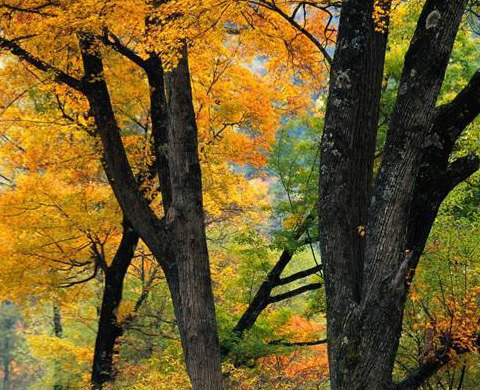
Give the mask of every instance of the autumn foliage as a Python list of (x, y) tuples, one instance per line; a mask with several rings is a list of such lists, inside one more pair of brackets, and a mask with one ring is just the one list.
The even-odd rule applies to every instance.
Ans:
[[(5, 390), (83, 389), (190, 390), (195, 373), (188, 366), (189, 337), (182, 332), (191, 330), (176, 300), (187, 306), (196, 300), (174, 296), (169, 270), (183, 264), (170, 237), (183, 212), (169, 205), (169, 187), (161, 177), (162, 156), (172, 164), (173, 95), (185, 93), (185, 87), (175, 89), (173, 74), (188, 60), (187, 84), (191, 87), (197, 154), (182, 154), (188, 174), (197, 156), (201, 170), (201, 229), (205, 229), (213, 291), (225, 389), (238, 390), (330, 389), (324, 272), (318, 241), (319, 148), (327, 108), (343, 102), (328, 102), (329, 81), (341, 73), (331, 73), (342, 1), (153, 0), (0, 0), (0, 361)], [(456, 189), (437, 219), (438, 226), (426, 247), (425, 262), (405, 278), (410, 289), (394, 379), (423, 365), (442, 363), (437, 375), (424, 386), (456, 383), (466, 389), (479, 378), (477, 354), (480, 346), (479, 254), (471, 240), (478, 232), (478, 177), (474, 175), (467, 186)], [(412, 35), (422, 2), (374, 0), (371, 12), (374, 33), (389, 40), (385, 58), (377, 142), (372, 170), (377, 173), (403, 67), (407, 41)], [(148, 210), (163, 246), (161, 258), (135, 224), (125, 209), (108, 158), (108, 145), (89, 89), (98, 85), (104, 83), (114, 116), (104, 122), (115, 125), (135, 184), (132, 192)], [(475, 9), (462, 25), (439, 100), (447, 102), (456, 96), (480, 62), (480, 55), (473, 53), (479, 38), (472, 34)], [(109, 374), (103, 383), (94, 383), (91, 374), (106, 295), (110, 294), (112, 278), (120, 286), (107, 325), (114, 331)], [(478, 149), (478, 125), (474, 122), (458, 142), (458, 157)], [(88, 56), (100, 61), (104, 70), (98, 74), (86, 74)], [(250, 309), (256, 315), (252, 323), (236, 332), (239, 322)], [(366, 241), (368, 230), (362, 223), (348, 234)], [(152, 87), (152, 69), (160, 71), (163, 86), (160, 92)], [(117, 268), (121, 251), (130, 252), (123, 275)], [(165, 109), (163, 122), (154, 116), (155, 103)], [(160, 146), (158, 140), (159, 122), (168, 130)], [(454, 239), (457, 226), (471, 238)], [(166, 101), (154, 102), (160, 94)]]

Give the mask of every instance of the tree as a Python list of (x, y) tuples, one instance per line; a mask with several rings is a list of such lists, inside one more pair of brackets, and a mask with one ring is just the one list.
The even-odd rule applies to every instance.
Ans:
[[(63, 332), (61, 315), (60, 308), (54, 304), (53, 309), (53, 320), (54, 336), (60, 339), (63, 337)], [(63, 390), (63, 386), (58, 379), (58, 377), (60, 369), (59, 363), (57, 360), (55, 363), (55, 372), (54, 374), (55, 378), (55, 382), (53, 388), (55, 390)]]
[[(393, 384), (392, 373), (402, 327), (403, 313), (409, 287), (436, 215), (443, 200), (454, 187), (478, 169), (479, 161), (474, 154), (449, 162), (453, 147), (460, 134), (479, 114), (478, 95), (478, 72), (450, 103), (435, 107), (459, 26), (467, 7), (467, 1), (427, 0), (424, 5), (406, 55), (396, 101), (392, 113), (378, 173), (373, 184), (375, 148), (387, 41), (388, 18), (391, 1), (351, 1), (342, 3), (335, 55), (332, 66), (324, 129), (321, 145), (319, 205), (320, 227), (320, 241), (327, 299), (327, 331), (332, 389), (414, 389), (448, 362), (434, 358), (424, 363), (398, 384)], [(449, 340), (444, 348), (456, 348), (456, 340)]]
[[(278, 140), (271, 153), (270, 168), (274, 177), (278, 177), (278, 186), (275, 205), (275, 217), (280, 219), (281, 228), (274, 232), (274, 238), (273, 243), (282, 250), (277, 260), (260, 285), (251, 301), (233, 328), (233, 332), (241, 338), (245, 332), (252, 328), (258, 317), (267, 306), (293, 297), (308, 291), (317, 290), (323, 285), (317, 282), (303, 285), (280, 294), (272, 294), (275, 288), (290, 285), (295, 282), (321, 272), (321, 265), (314, 262), (310, 268), (281, 277), (285, 270), (293, 258), (294, 253), (309, 245), (316, 262), (313, 246), (317, 233), (313, 229), (317, 223), (314, 212), (316, 201), (316, 188), (318, 180), (316, 169), (318, 158), (315, 129), (319, 125), (307, 123), (294, 122), (279, 131)], [(292, 131), (291, 126), (302, 136), (287, 134)], [(294, 141), (297, 136), (302, 141)]]
[[(192, 97), (190, 72), (187, 53), (188, 30), (192, 16), (203, 16), (205, 9), (194, 2), (180, 5), (161, 2), (148, 2), (142, 5), (132, 3), (131, 22), (124, 25), (118, 25), (118, 17), (124, 17), (124, 4), (108, 8), (101, 2), (92, 1), (84, 5), (90, 16), (90, 20), (73, 4), (60, 4), (31, 1), (20, 6), (9, 2), (2, 2), (5, 16), (4, 34), (0, 46), (31, 67), (42, 72), (46, 77), (61, 84), (61, 94), (68, 97), (68, 104), (82, 112), (85, 120), (93, 118), (103, 149), (103, 158), (106, 174), (126, 221), (151, 250), (161, 265), (170, 288), (189, 372), (195, 388), (220, 388), (221, 373), (206, 242), (197, 134), (197, 120)], [(121, 134), (125, 123), (114, 105), (112, 79), (106, 79), (105, 55), (114, 51), (139, 68), (147, 78), (148, 88), (143, 92), (150, 96), (149, 116), (152, 129), (155, 167), (161, 193), (163, 213), (153, 209), (143, 195), (122, 140)], [(239, 123), (243, 125), (248, 135), (231, 132), (238, 145), (253, 148), (257, 140), (263, 140), (250, 127), (253, 122), (247, 117), (233, 123), (213, 130), (213, 141), (217, 140), (226, 128), (232, 128)], [(59, 55), (53, 54), (41, 42), (53, 43), (58, 38), (58, 45), (65, 44)], [(214, 13), (210, 12), (204, 26), (207, 31), (216, 24)], [(129, 29), (135, 22), (145, 26), (140, 31)], [(271, 128), (272, 121), (270, 117), (262, 126)], [(123, 35), (127, 35), (130, 46), (123, 44)], [(114, 314), (114, 305), (109, 304), (107, 309)], [(223, 71), (217, 62), (217, 70), (221, 76)], [(206, 100), (212, 99), (208, 90)], [(212, 86), (218, 76), (214, 74)], [(268, 143), (257, 146), (267, 148)], [(225, 33), (224, 28), (217, 30)]]
[(8, 303), (3, 305), (2, 310), (8, 313), (3, 313), (2, 324), (2, 336), (3, 344), (1, 349), (2, 353), (2, 360), (3, 382), (2, 386), (3, 390), (9, 390), (11, 387), (11, 378), (10, 369), (11, 363), (13, 359), (13, 354), (12, 352), (15, 347), (15, 335), (16, 337), (15, 327), (18, 320), (15, 316), (8, 312), (13, 310), (8, 307), (12, 305)]
[[(104, 66), (99, 49), (100, 39), (88, 31), (78, 31), (79, 47), (84, 70), (83, 80), (77, 79), (53, 67), (20, 48), (14, 41), (3, 39), (1, 45), (40, 70), (53, 72), (57, 80), (85, 95), (90, 105), (103, 146), (103, 158), (108, 179), (123, 212), (162, 265), (170, 287), (183, 344), (187, 367), (195, 389), (222, 389), (219, 349), (206, 244), (202, 199), (202, 188), (197, 146), (197, 131), (192, 101), (186, 47), (184, 43), (178, 65), (164, 77), (158, 57), (153, 52), (148, 62), (142, 60), (142, 67), (148, 72), (152, 97), (152, 116), (162, 113), (161, 117), (152, 118), (156, 143), (156, 150), (165, 214), (163, 222), (157, 217), (141, 194), (125, 152), (104, 74)], [(169, 138), (168, 163), (165, 153), (161, 148), (167, 144)], [(166, 103), (165, 92), (169, 98), (168, 109)], [(167, 114), (169, 119), (168, 134), (166, 124)]]
[(10, 302), (2, 302), (0, 309), (0, 332), (1, 338), (0, 351), (0, 355), (2, 375), (2, 390), (10, 390), (19, 385), (21, 385), (21, 379), (17, 377), (18, 373), (14, 366), (18, 364), (18, 353), (21, 347), (23, 341), (17, 329), (21, 320), (20, 314), (17, 307)]

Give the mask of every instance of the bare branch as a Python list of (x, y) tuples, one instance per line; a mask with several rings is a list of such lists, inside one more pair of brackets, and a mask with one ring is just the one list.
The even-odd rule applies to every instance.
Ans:
[(295, 14), (291, 16), (287, 14), (273, 2), (269, 2), (262, 0), (258, 0), (260, 1), (254, 3), (258, 5), (262, 6), (275, 12), (288, 22), (291, 26), (297, 30), (311, 41), (318, 49), (322, 54), (329, 65), (332, 65), (333, 60), (325, 48), (317, 38), (304, 27), (299, 24), (295, 19)]
[(301, 294), (308, 291), (316, 290), (322, 287), (322, 283), (313, 283), (298, 288), (291, 291), (273, 296), (272, 296), (268, 299), (268, 303), (271, 304), (272, 303), (276, 303)]
[(276, 284), (276, 286), (284, 285), (290, 283), (299, 279), (301, 279), (314, 274), (321, 271), (322, 267), (321, 265), (317, 265), (315, 266), (310, 268), (296, 273), (288, 276), (284, 278), (280, 278)]
[(276, 345), (290, 347), (291, 347), (313, 346), (327, 344), (328, 340), (326, 339), (322, 339), (320, 340), (309, 341), (295, 342), (287, 342), (283, 340), (275, 340), (268, 343), (268, 345)]

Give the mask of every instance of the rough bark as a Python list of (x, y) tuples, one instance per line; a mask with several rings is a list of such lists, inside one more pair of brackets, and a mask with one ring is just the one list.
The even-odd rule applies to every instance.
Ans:
[(480, 71), (477, 71), (466, 86), (451, 102), (436, 109), (433, 125), (429, 133), (429, 143), (425, 148), (413, 195), (412, 209), (410, 213), (407, 238), (407, 246), (413, 253), (410, 266), (410, 279), (412, 279), (421, 254), (424, 249), (427, 239), (441, 203), (454, 187), (475, 172), (478, 168), (478, 158), (474, 155), (468, 156), (451, 163), (449, 161), (455, 143), (461, 133), (476, 117), (480, 112)]
[(387, 136), (386, 143), (369, 213), (366, 242), (366, 258), (362, 302), (362, 362), (359, 368), (365, 386), (372, 381), (378, 382), (377, 388), (388, 388), (392, 381), (391, 375), (401, 333), (405, 297), (407, 270), (412, 254), (407, 251), (407, 231), (414, 190), (435, 111), (435, 106), (464, 10), (467, 1), (427, 1), (418, 21), (417, 28), (406, 56), (397, 99)]
[[(165, 274), (171, 295), (189, 375), (195, 389), (219, 389), (222, 385), (219, 342), (217, 334), (205, 231), (203, 208), (201, 174), (198, 156), (197, 130), (192, 98), (186, 46), (183, 48), (178, 66), (165, 75), (159, 57), (152, 51), (148, 60), (143, 60), (117, 41), (110, 43), (115, 49), (143, 68), (146, 72), (150, 88), (151, 118), (157, 169), (165, 217), (162, 222), (162, 234), (165, 240), (161, 253), (161, 264)], [(156, 21), (147, 19), (147, 27)]]
[(172, 202), (165, 216), (166, 228), (169, 232), (169, 236), (175, 244), (175, 259), (178, 269), (179, 302), (173, 302), (181, 307), (181, 316), (183, 321), (178, 324), (183, 327), (185, 340), (183, 347), (187, 367), (194, 389), (222, 389), (222, 380), (219, 342), (217, 332), (215, 311), (206, 239), (200, 164), (198, 154), (198, 135), (191, 91), (186, 44), (182, 50), (178, 65), (166, 75), (165, 80), (169, 113), (168, 156), (172, 193)]
[(332, 389), (357, 389), (350, 379), (357, 364), (360, 339), (357, 333), (358, 323), (353, 314), (361, 298), (365, 241), (358, 231), (367, 225), (367, 215), (371, 194), (375, 145), (384, 61), (387, 39), (386, 35), (375, 31), (372, 15), (374, 0), (353, 0), (342, 4), (342, 8), (335, 55), (331, 71), (331, 80), (321, 147), (319, 200), (320, 242), (327, 301), (327, 334)]
[[(327, 298), (327, 332), (332, 390), (394, 389), (392, 373), (402, 327), (403, 313), (408, 287), (442, 201), (455, 186), (479, 168), (478, 157), (471, 156), (448, 163), (457, 135), (479, 114), (477, 74), (462, 93), (448, 105), (436, 110), (435, 106), (458, 29), (467, 2), (462, 0), (427, 0), (418, 21), (416, 30), (407, 53), (396, 102), (390, 123), (379, 173), (372, 189), (373, 159), (385, 50), (386, 36), (374, 31), (372, 17), (373, 1), (351, 0), (342, 4), (337, 48), (332, 68), (331, 82), (321, 149), (320, 174), (320, 239)], [(434, 372), (438, 365), (418, 369), (424, 373)], [(366, 225), (366, 238), (357, 232)], [(422, 381), (416, 380), (416, 386), (408, 389), (418, 388)]]

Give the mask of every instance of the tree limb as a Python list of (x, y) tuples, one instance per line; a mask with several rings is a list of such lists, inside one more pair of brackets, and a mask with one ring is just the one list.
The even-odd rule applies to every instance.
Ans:
[(301, 271), (288, 276), (284, 278), (281, 278), (275, 283), (277, 287), (278, 286), (284, 285), (303, 278), (314, 274), (320, 271), (321, 271), (322, 267), (321, 265), (317, 265), (315, 266), (310, 268), (306, 270)]
[(310, 341), (294, 342), (287, 342), (283, 340), (275, 340), (268, 343), (268, 345), (275, 345), (291, 347), (312, 346), (325, 344), (329, 341), (326, 339), (323, 339), (319, 340)]
[(65, 84), (78, 91), (83, 92), (82, 81), (71, 76), (59, 69), (35, 56), (21, 47), (12, 40), (0, 37), (0, 49), (6, 49), (14, 55), (30, 64), (39, 70), (46, 72), (52, 73), (55, 81)]
[[(452, 357), (449, 350), (452, 349), (457, 355), (467, 353), (473, 350), (470, 348), (456, 346), (451, 340), (445, 340), (444, 345), (438, 348), (433, 355), (394, 387), (394, 390), (416, 390), (430, 378), (451, 361)], [(480, 345), (480, 336), (477, 336), (472, 343), (474, 347), (478, 349)]]
[(447, 140), (451, 143), (456, 141), (461, 132), (480, 114), (480, 70), (477, 70), (468, 83), (457, 95), (453, 100), (446, 104), (440, 106), (435, 110), (437, 111), (434, 123), (434, 128)]
[(256, 4), (260, 5), (267, 8), (281, 16), (285, 20), (294, 28), (310, 40), (318, 49), (322, 54), (329, 65), (332, 65), (332, 58), (317, 38), (306, 29), (297, 22), (294, 17), (288, 15), (273, 2), (271, 3), (263, 0), (259, 0)]
[(122, 43), (119, 37), (105, 29), (101, 37), (102, 42), (107, 46), (112, 47), (116, 51), (130, 60), (145, 70), (146, 65), (146, 61), (142, 58), (134, 51)]
[(468, 178), (480, 168), (480, 160), (478, 156), (473, 154), (467, 156), (459, 158), (450, 163), (449, 164), (442, 179), (445, 187), (451, 191), (454, 188), (459, 184)]
[(311, 283), (288, 292), (272, 296), (268, 299), (268, 303), (270, 304), (279, 302), (303, 293), (308, 291), (315, 290), (316, 290), (322, 287), (322, 283)]

